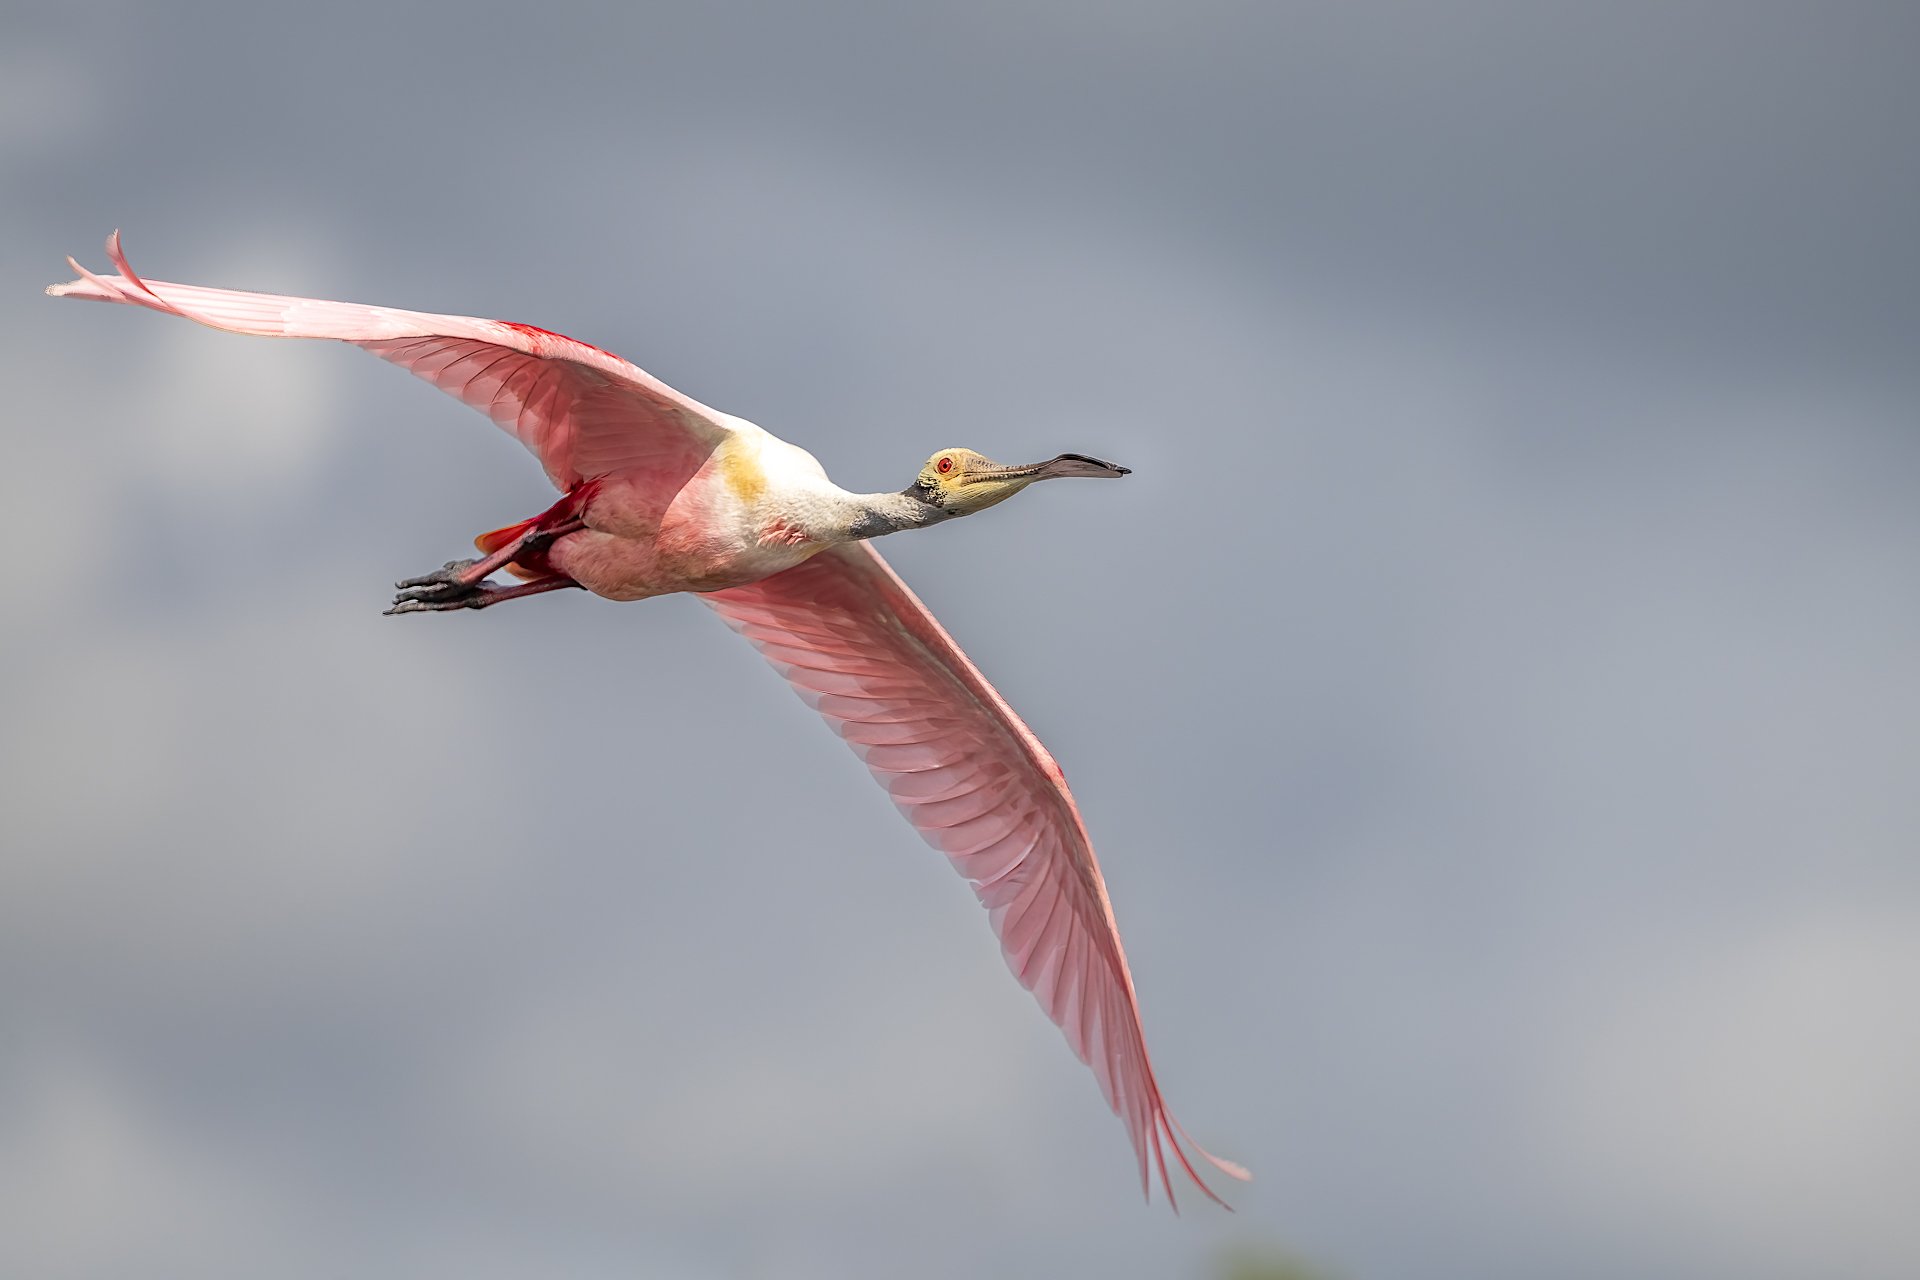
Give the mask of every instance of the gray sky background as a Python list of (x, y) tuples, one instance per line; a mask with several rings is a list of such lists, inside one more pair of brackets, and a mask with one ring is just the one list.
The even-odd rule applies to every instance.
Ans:
[[(1281, 1245), (1352, 1278), (1896, 1276), (1920, 1273), (1920, 785), (1920, 546), (1919, 12), (1911, 4), (1091, 4), (949, 6), (43, 5), (0, 15), (0, 370), (10, 394), (0, 491), (13, 539), (0, 646), (0, 1273), (34, 1277), (1208, 1275), (1231, 1247)], [(37, 295), (115, 226), (150, 276), (503, 317), (572, 332), (813, 450), (842, 484), (892, 488), (950, 443), (1013, 459), (1084, 450), (1134, 467), (1125, 485), (1061, 487), (884, 549), (1064, 762), (1102, 854), (1168, 1096), (1196, 1138), (1256, 1169), (1233, 1214), (1141, 1206), (1121, 1125), (1002, 963), (973, 898), (780, 679), (695, 602), (545, 598), (475, 616), (383, 619), (389, 584), (548, 504), (538, 467), (475, 413), (353, 350), (255, 341)]]

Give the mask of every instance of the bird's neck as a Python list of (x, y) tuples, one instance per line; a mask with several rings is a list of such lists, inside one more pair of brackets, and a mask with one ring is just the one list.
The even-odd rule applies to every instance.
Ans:
[(955, 513), (907, 492), (857, 494), (837, 489), (815, 505), (805, 522), (809, 535), (815, 540), (828, 543), (860, 541), (907, 529), (925, 527), (952, 518)]

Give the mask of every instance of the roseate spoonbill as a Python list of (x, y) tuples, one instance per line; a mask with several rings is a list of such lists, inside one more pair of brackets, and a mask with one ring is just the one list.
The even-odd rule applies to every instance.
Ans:
[[(1074, 453), (1027, 465), (1003, 466), (965, 448), (940, 449), (903, 491), (857, 495), (835, 486), (812, 455), (739, 418), (709, 409), (605, 350), (525, 324), (144, 280), (130, 268), (115, 232), (105, 246), (119, 277), (98, 276), (68, 258), (79, 279), (47, 288), (52, 295), (137, 305), (241, 334), (337, 339), (364, 348), (480, 408), (533, 452), (564, 497), (543, 513), (475, 539), (484, 556), (401, 582), (392, 613), (478, 608), (555, 589), (581, 587), (614, 601), (693, 591), (756, 647), (857, 752), (925, 840), (947, 855), (987, 908), (1009, 965), (1095, 1074), (1107, 1101), (1127, 1126), (1147, 1192), (1151, 1166), (1172, 1203), (1167, 1149), (1201, 1191), (1218, 1202), (1182, 1149), (1182, 1140), (1232, 1178), (1247, 1172), (1198, 1148), (1168, 1112), (1148, 1059), (1136, 997), (1102, 876), (1077, 806), (1052, 756), (869, 543), (871, 538), (980, 512), (1045, 479), (1128, 475), (1126, 468)], [(508, 587), (487, 582), (500, 569), (524, 580)]]

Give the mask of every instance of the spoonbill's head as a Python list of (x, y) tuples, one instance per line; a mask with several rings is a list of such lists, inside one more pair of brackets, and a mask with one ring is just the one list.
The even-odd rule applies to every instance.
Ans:
[(1115, 478), (1129, 474), (1131, 469), (1079, 454), (1061, 454), (1047, 461), (1023, 465), (999, 464), (968, 448), (948, 448), (935, 453), (926, 463), (909, 493), (955, 516), (968, 515), (1004, 501), (1036, 481), (1070, 477)]

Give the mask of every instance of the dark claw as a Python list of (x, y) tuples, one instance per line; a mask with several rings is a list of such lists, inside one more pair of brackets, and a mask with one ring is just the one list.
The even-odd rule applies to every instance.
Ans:
[(442, 600), (463, 597), (480, 593), (484, 588), (479, 584), (463, 584), (456, 581), (446, 581), (406, 587), (397, 592), (396, 599)]
[(403, 597), (396, 600), (393, 605), (383, 612), (383, 617), (422, 611), (446, 611), (482, 607), (485, 592), (471, 589), (468, 593), (441, 598)]
[(460, 586), (455, 578), (456, 574), (480, 562), (473, 559), (448, 561), (441, 569), (431, 573), (399, 581), (394, 585), (401, 590), (439, 586)]

